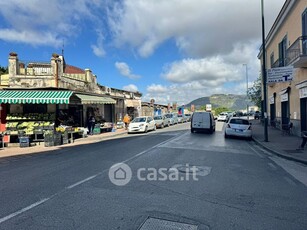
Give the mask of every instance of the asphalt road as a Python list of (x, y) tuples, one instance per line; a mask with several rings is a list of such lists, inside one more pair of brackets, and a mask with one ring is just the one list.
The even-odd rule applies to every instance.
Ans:
[[(201, 133), (190, 133), (189, 124), (182, 124), (148, 133), (127, 135), (98, 143), (73, 147), (51, 152), (0, 160), (0, 229), (159, 229), (160, 224), (165, 229), (209, 229), (306, 229), (307, 223), (307, 170), (305, 166), (276, 157), (262, 149), (253, 142), (239, 139), (224, 139), (222, 129), (223, 123), (218, 122), (217, 130), (213, 135)], [(117, 186), (109, 180), (109, 170), (111, 166), (122, 161), (131, 168), (132, 178), (125, 186)], [(164, 174), (154, 173), (160, 169)], [(195, 175), (191, 172), (197, 168)]]

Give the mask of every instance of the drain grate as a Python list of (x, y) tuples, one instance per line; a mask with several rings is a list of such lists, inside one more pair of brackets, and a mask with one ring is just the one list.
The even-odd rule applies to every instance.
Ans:
[(203, 166), (194, 166), (179, 164), (177, 164), (173, 166), (168, 170), (171, 171), (173, 170), (171, 169), (177, 169), (178, 171), (178, 172), (186, 174), (194, 174), (198, 176), (207, 176), (211, 171), (211, 167)]
[(162, 219), (152, 218), (151, 217), (147, 219), (139, 230), (196, 230), (199, 228), (195, 225), (193, 225), (185, 223), (176, 222)]

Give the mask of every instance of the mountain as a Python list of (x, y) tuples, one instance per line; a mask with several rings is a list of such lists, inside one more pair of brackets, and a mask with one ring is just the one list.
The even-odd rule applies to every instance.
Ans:
[[(195, 109), (199, 109), (201, 106), (205, 106), (207, 104), (211, 104), (212, 108), (223, 107), (229, 108), (229, 109), (234, 111), (238, 110), (242, 110), (246, 109), (246, 97), (245, 95), (225, 94), (215, 94), (208, 97), (202, 97), (192, 101), (186, 105), (185, 104), (185, 108), (191, 108), (192, 103), (195, 107)], [(249, 105), (253, 105), (253, 103), (249, 101)]]

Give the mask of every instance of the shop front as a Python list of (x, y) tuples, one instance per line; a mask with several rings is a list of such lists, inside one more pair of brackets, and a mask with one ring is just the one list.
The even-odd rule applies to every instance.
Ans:
[(141, 105), (140, 101), (135, 99), (128, 99), (125, 101), (127, 109), (127, 113), (132, 119), (140, 115)]
[(72, 137), (79, 134), (81, 137), (86, 132), (87, 120), (90, 116), (94, 116), (97, 122), (104, 125), (106, 121), (104, 114), (108, 114), (107, 119), (111, 119), (109, 115), (112, 111), (112, 106), (115, 102), (113, 99), (101, 96), (76, 93), (72, 91), (64, 90), (4, 90), (0, 92), (1, 114), (0, 125), (1, 131), (10, 135), (11, 142), (18, 142), (21, 136), (26, 136), (30, 138), (34, 141), (39, 141), (43, 140), (47, 133), (62, 132), (70, 132)]
[(307, 80), (296, 85), (296, 89), (297, 87), (299, 90), (300, 105), (301, 121), (301, 131), (307, 131)]

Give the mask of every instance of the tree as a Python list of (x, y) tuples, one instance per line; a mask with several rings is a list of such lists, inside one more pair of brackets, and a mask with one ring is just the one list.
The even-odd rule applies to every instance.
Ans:
[(230, 111), (229, 108), (223, 107), (220, 107), (212, 109), (214, 110), (214, 114), (217, 115), (223, 112)]
[(262, 80), (260, 75), (254, 82), (252, 87), (248, 88), (248, 96), (251, 101), (257, 106), (260, 108), (261, 107), (262, 93)]
[(8, 69), (9, 68), (5, 67), (0, 66), (0, 75), (4, 74), (8, 74)]

